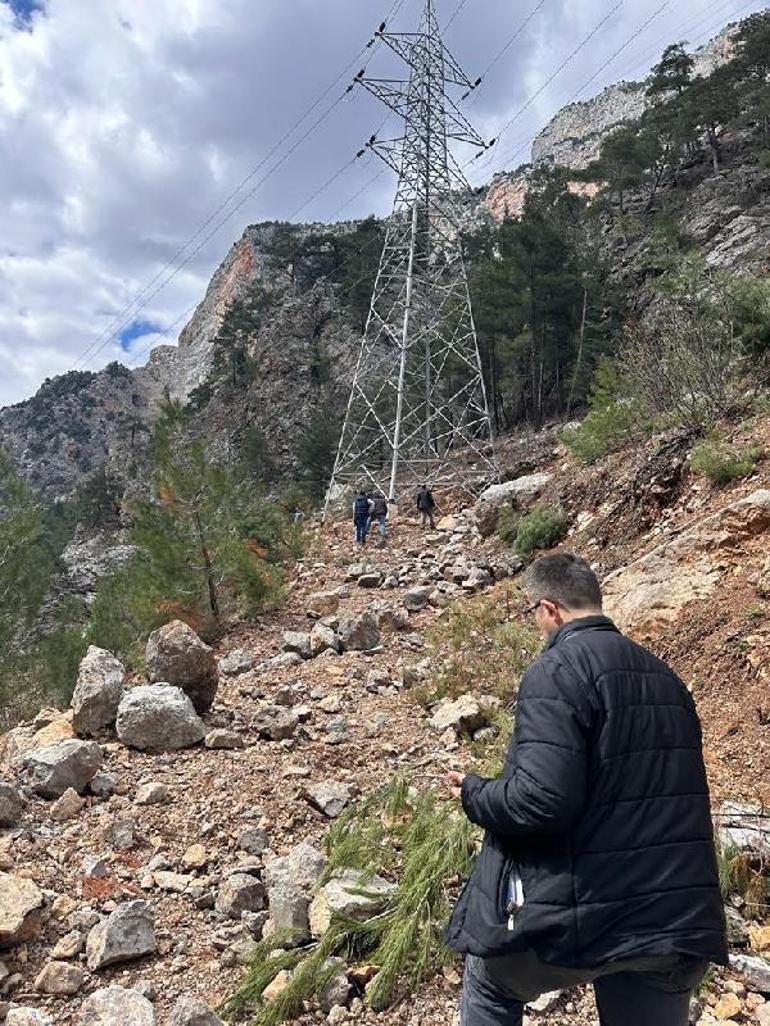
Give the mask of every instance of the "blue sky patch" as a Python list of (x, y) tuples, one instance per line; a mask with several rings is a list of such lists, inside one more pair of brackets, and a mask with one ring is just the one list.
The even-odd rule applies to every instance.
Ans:
[(118, 338), (122, 349), (126, 352), (130, 352), (134, 341), (141, 337), (162, 332), (163, 327), (155, 322), (143, 319), (135, 319), (125, 328), (119, 333)]
[(44, 4), (44, 0), (0, 0), (0, 2), (4, 3), (9, 6), (18, 19), (23, 22), (28, 22), (34, 12), (43, 8)]

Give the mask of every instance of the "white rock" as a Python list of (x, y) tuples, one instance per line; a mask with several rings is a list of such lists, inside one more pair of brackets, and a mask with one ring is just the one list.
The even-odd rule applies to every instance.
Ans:
[(57, 742), (28, 752), (24, 759), (24, 771), (26, 781), (38, 795), (48, 798), (57, 798), (70, 788), (79, 793), (83, 791), (101, 766), (102, 760), (102, 749), (96, 742), (72, 739)]
[(111, 986), (95, 991), (84, 1003), (81, 1008), (77, 1026), (155, 1026), (155, 1016), (152, 1004), (142, 995), (136, 991), (118, 986)]
[(148, 638), (145, 659), (146, 670), (149, 681), (173, 685), (180, 688), (188, 695), (198, 715), (203, 715), (209, 710), (216, 696), (218, 680), (217, 665), (213, 650), (185, 623), (179, 620), (174, 620), (155, 631)]
[(101, 729), (114, 723), (123, 689), (125, 669), (122, 663), (111, 653), (95, 646), (90, 646), (79, 667), (77, 681), (72, 698), (73, 720), (73, 727), (76, 733), (89, 735), (97, 733)]
[(176, 750), (197, 744), (206, 734), (205, 726), (197, 714), (190, 698), (180, 688), (165, 684), (155, 684), (136, 687), (125, 693), (118, 711), (116, 727), (119, 739), (128, 746), (142, 750)]
[(132, 960), (154, 952), (156, 948), (154, 925), (154, 913), (147, 901), (135, 900), (120, 905), (106, 918), (99, 922), (90, 932), (87, 939), (86, 950), (88, 966), (93, 971), (118, 963)]
[(0, 948), (13, 946), (33, 939), (40, 931), (40, 914), (43, 904), (43, 894), (32, 880), (0, 872)]

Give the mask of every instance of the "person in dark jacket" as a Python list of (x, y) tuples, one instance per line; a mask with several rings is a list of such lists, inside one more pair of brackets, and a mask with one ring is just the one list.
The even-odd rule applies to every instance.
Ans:
[(356, 543), (361, 545), (365, 544), (368, 531), (369, 521), (370, 515), (374, 504), (363, 490), (360, 490), (353, 502), (353, 515), (355, 531)]
[(431, 529), (435, 529), (434, 517), (435, 503), (431, 491), (427, 485), (423, 484), (418, 493), (416, 499), (417, 508), (421, 514), (421, 526), (425, 527), (427, 522), (429, 521)]
[(387, 535), (387, 526), (388, 504), (382, 491), (375, 491), (372, 496), (372, 507), (369, 524), (370, 528), (375, 522), (379, 525), (380, 539), (380, 544), (384, 546)]
[(588, 564), (577, 556), (557, 553), (534, 561), (525, 577), (530, 609), (546, 642), (544, 651), (526, 672), (519, 687), (514, 732), (501, 776), (495, 779), (453, 772), (448, 780), (467, 817), (486, 832), (472, 875), (455, 906), (447, 937), (450, 947), (467, 954), (461, 1008), (461, 1026), (520, 1026), (523, 1004), (546, 992), (592, 981), (602, 1026), (686, 1026), (690, 996), (710, 961), (727, 964), (726, 936), (699, 722), (692, 697), (683, 683), (665, 663), (624, 636), (603, 613), (600, 586)]

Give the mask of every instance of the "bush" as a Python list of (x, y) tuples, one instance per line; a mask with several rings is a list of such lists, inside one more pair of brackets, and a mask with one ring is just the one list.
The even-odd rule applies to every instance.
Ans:
[(704, 475), (717, 485), (724, 485), (736, 479), (748, 476), (754, 470), (761, 451), (754, 446), (741, 450), (733, 448), (724, 440), (710, 438), (702, 441), (694, 447), (691, 457), (691, 464), (694, 470)]
[(565, 534), (568, 522), (566, 514), (558, 508), (542, 505), (536, 505), (521, 521), (518, 527), (514, 546), (517, 553), (521, 555), (528, 555), (538, 549), (547, 549), (556, 544)]
[(590, 464), (621, 448), (640, 434), (641, 412), (637, 403), (629, 399), (622, 399), (597, 405), (589, 412), (580, 425), (563, 429), (560, 436), (562, 441), (579, 461)]
[(521, 518), (521, 514), (509, 505), (505, 505), (499, 511), (496, 529), (497, 535), (503, 543), (509, 546), (513, 545)]

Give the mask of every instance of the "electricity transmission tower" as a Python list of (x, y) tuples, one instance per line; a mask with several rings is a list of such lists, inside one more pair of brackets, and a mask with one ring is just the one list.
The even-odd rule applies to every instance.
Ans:
[(497, 476), (491, 442), (491, 426), (459, 234), (458, 205), (469, 202), (471, 190), (448, 146), (454, 140), (483, 151), (488, 147), (448, 95), (451, 87), (466, 93), (475, 88), (441, 40), (433, 0), (427, 0), (417, 33), (389, 33), (382, 24), (377, 35), (406, 66), (406, 79), (370, 78), (361, 70), (355, 80), (402, 119), (405, 131), (398, 139), (381, 140), (374, 136), (366, 144), (399, 175), (395, 201), (387, 230), (326, 505), (351, 485), (376, 486), (394, 502), (398, 490), (420, 482), (459, 481), (450, 459), (454, 450), (466, 447), (487, 475)]

